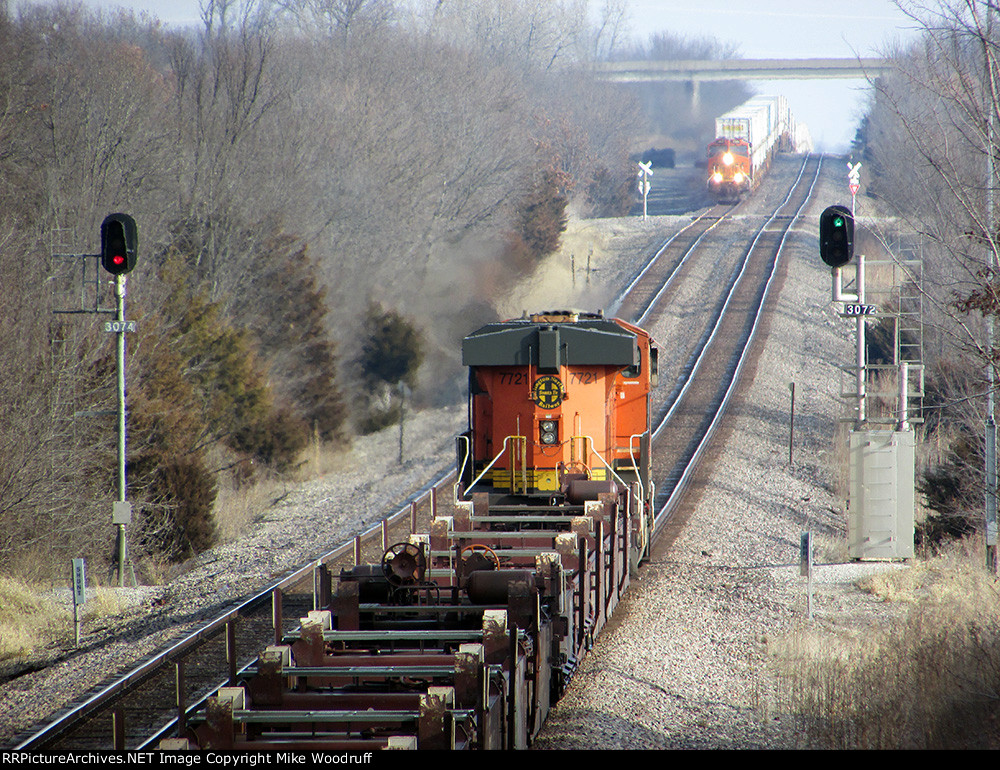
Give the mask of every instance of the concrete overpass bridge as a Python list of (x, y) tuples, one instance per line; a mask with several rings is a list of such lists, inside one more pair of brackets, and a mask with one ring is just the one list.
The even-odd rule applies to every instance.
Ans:
[(863, 79), (871, 80), (890, 71), (892, 67), (891, 60), (880, 58), (817, 58), (813, 59), (747, 59), (713, 60), (637, 61), (606, 62), (595, 65), (595, 70), (601, 79), (614, 82), (630, 83), (678, 81), (688, 83), (693, 105), (696, 109), (699, 101), (699, 84), (704, 81), (747, 80)]

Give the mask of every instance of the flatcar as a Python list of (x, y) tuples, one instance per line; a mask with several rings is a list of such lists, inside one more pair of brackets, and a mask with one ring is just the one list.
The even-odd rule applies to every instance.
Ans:
[(597, 313), (545, 312), (482, 327), (463, 341), (463, 357), (469, 368), (469, 428), (459, 438), (454, 501), (434, 517), (428, 531), (386, 548), (379, 563), (344, 568), (335, 582), (318, 578), (317, 608), (302, 619), (298, 630), (261, 653), (256, 663), (243, 671), (236, 686), (224, 687), (207, 699), (204, 714), (188, 719), (184, 737), (161, 742), (161, 748), (362, 752), (389, 748), (470, 749), (528, 748), (627, 588), (634, 567), (648, 554), (654, 492), (650, 471), (650, 394), (657, 381), (657, 347), (647, 332), (632, 324)]
[(715, 139), (708, 145), (706, 161), (708, 190), (719, 202), (737, 202), (745, 194), (754, 189), (767, 170), (775, 152), (780, 150), (794, 151), (795, 126), (786, 100), (780, 96), (757, 96), (715, 119)]

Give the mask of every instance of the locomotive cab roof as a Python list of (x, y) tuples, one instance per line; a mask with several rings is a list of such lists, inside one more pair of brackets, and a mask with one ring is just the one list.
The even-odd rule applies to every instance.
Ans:
[(636, 334), (600, 314), (558, 311), (537, 314), (524, 318), (485, 325), (462, 340), (463, 364), (467, 366), (535, 366), (541, 371), (557, 371), (560, 366), (604, 365), (628, 367), (639, 365), (639, 353)]

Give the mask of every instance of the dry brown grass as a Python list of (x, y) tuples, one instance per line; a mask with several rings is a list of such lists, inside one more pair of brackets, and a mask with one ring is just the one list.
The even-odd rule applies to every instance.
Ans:
[(848, 561), (848, 545), (845, 537), (839, 534), (818, 534), (814, 539), (814, 559), (816, 563), (840, 564)]
[(276, 497), (283, 495), (287, 485), (276, 479), (269, 478), (258, 481), (251, 485), (229, 486), (220, 486), (213, 511), (218, 531), (218, 539), (221, 544), (234, 541), (246, 533), (247, 529), (260, 518)]
[[(59, 600), (48, 586), (22, 582), (11, 578), (0, 577), (0, 661), (28, 661), (47, 648), (70, 643), (74, 637), (72, 608), (67, 597)], [(120, 613), (122, 608), (121, 596), (113, 589), (88, 586), (86, 603), (81, 607), (80, 620), (84, 623)]]
[(889, 571), (864, 580), (859, 587), (893, 606), (881, 615), (881, 622), (850, 623), (848, 618), (812, 625), (771, 646), (778, 683), (777, 711), (791, 719), (806, 745), (824, 748), (970, 748), (997, 747), (1000, 733), (994, 719), (1000, 715), (1000, 588), (997, 579), (983, 568), (983, 548), (963, 542), (942, 555), (916, 562), (908, 569)]
[(72, 619), (67, 609), (53, 598), (45, 598), (33, 587), (9, 578), (0, 577), (0, 661), (27, 657), (36, 650), (47, 645), (71, 629)]
[[(27, 571), (16, 578), (0, 576), (0, 661), (28, 661), (50, 646), (71, 643), (74, 635), (72, 608), (68, 601), (54, 598), (52, 581), (39, 582), (31, 580)], [(291, 481), (263, 474), (251, 483), (221, 485), (213, 514), (219, 529), (221, 543), (237, 539), (280, 497), (288, 491)], [(82, 606), (81, 621), (85, 623), (122, 613), (124, 603), (115, 589), (95, 586), (94, 581), (100, 569), (88, 569), (87, 602)], [(341, 468), (347, 460), (345, 452), (330, 445), (312, 445), (305, 452), (294, 481), (308, 481)], [(142, 583), (152, 584), (167, 582), (180, 568), (165, 559), (146, 556), (135, 566)], [(64, 587), (69, 588), (68, 576)]]
[(292, 484), (312, 480), (343, 468), (350, 459), (348, 453), (336, 445), (312, 442), (304, 452), (293, 476), (279, 476), (263, 473), (257, 476), (249, 483), (236, 483), (231, 479), (220, 484), (213, 512), (219, 536), (219, 543), (232, 542), (245, 534), (248, 528), (262, 517), (265, 511), (288, 492)]

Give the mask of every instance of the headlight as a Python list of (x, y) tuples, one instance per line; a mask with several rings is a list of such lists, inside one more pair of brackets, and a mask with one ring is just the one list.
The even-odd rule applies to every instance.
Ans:
[(733, 178), (735, 183), (739, 184), (743, 182), (744, 177), (742, 173), (738, 172), (736, 172)]
[(723, 155), (723, 163), (728, 166), (732, 165), (734, 161), (734, 156), (729, 151)]
[(540, 422), (540, 439), (542, 444), (547, 445), (553, 445), (558, 442), (557, 429), (557, 423), (553, 420), (545, 420)]
[(719, 172), (715, 172), (712, 176), (712, 181), (716, 183), (721, 183), (723, 179), (723, 175)]

